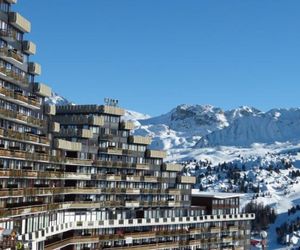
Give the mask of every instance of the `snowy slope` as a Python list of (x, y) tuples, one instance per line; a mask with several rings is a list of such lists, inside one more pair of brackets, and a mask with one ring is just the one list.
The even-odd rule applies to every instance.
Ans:
[(270, 144), (277, 142), (298, 141), (300, 138), (300, 109), (274, 109), (265, 113), (261, 112), (250, 116), (243, 116), (237, 119), (229, 126), (221, 130), (212, 133), (201, 138), (195, 147), (218, 146), (222, 145), (231, 146), (249, 146), (254, 143), (266, 143)]
[[(268, 243), (269, 249), (287, 249), (287, 246), (277, 243), (276, 228), (280, 226), (285, 222), (290, 221), (300, 216), (300, 210), (293, 215), (288, 216), (287, 210), (300, 204), (300, 175), (296, 176), (292, 174), (300, 170), (300, 144), (280, 143), (271, 145), (257, 144), (250, 148), (225, 147), (217, 148), (197, 149), (195, 154), (199, 160), (194, 161), (190, 160), (185, 162), (185, 174), (196, 176), (197, 180), (196, 188), (201, 188), (201, 190), (223, 192), (241, 192), (241, 185), (246, 186), (243, 192), (247, 192), (241, 203), (242, 207), (252, 200), (272, 206), (279, 215), (274, 224), (270, 225), (269, 232)], [(236, 179), (228, 177), (234, 172), (240, 174)], [(299, 247), (300, 245), (300, 235), (299, 237)]]

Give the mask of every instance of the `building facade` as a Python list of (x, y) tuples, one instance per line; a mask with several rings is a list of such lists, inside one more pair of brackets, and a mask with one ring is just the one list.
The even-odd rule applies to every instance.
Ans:
[(215, 213), (207, 198), (203, 200), (199, 194), (192, 194), (192, 188), (196, 178), (181, 175), (182, 165), (163, 163), (166, 152), (148, 149), (152, 138), (132, 135), (133, 122), (123, 120), (124, 110), (114, 105), (81, 105), (53, 106), (45, 104), (45, 97), (51, 96), (51, 88), (44, 84), (36, 82), (36, 78), (41, 72), (41, 65), (30, 61), (30, 56), (34, 54), (36, 49), (35, 44), (24, 39), (31, 28), (30, 22), (11, 9), (17, 0), (0, 0), (0, 186), (0, 249), (109, 249), (249, 249), (250, 241), (250, 225), (254, 214), (239, 214), (238, 197), (230, 198), (231, 209), (221, 208)]
[(43, 216), (34, 213), (35, 207), (39, 207), (43, 204), (50, 204), (52, 198), (48, 197), (35, 196), (35, 191), (41, 187), (43, 177), (38, 178), (39, 174), (44, 172), (49, 166), (51, 131), (50, 117), (54, 112), (52, 107), (44, 105), (44, 98), (51, 95), (51, 89), (44, 84), (35, 82), (35, 77), (41, 74), (41, 66), (37, 63), (31, 61), (30, 56), (35, 54), (36, 48), (34, 43), (25, 39), (31, 28), (30, 22), (19, 14), (13, 11), (12, 7), (16, 0), (1, 0), (0, 3), (0, 228), (1, 233), (0, 248), (5, 249), (16, 244), (16, 236), (33, 230), (31, 223), (36, 217)]

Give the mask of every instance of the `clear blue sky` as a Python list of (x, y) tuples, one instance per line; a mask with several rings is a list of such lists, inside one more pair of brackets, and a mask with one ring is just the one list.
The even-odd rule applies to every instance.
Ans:
[(77, 104), (94, 103), (102, 104), (104, 97), (118, 98), (122, 107), (153, 115), (164, 113), (179, 104), (210, 104), (228, 109), (243, 105), (254, 106), (265, 111), (274, 107), (298, 107), (300, 102), (300, 0), (294, 0), (238, 0), (113, 0), (19, 0), (15, 8), (32, 21), (32, 33), (28, 37), (37, 43), (38, 50), (34, 60), (42, 64), (44, 73), (38, 80), (50, 84), (55, 91)]

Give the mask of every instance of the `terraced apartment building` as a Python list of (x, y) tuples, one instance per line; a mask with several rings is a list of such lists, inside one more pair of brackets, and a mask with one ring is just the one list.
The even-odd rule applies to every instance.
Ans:
[(196, 178), (182, 175), (182, 165), (164, 163), (165, 152), (148, 149), (152, 138), (132, 135), (133, 122), (123, 120), (124, 110), (112, 104), (102, 105), (79, 105), (53, 106), (45, 104), (45, 97), (51, 96), (51, 88), (41, 83), (37, 83), (36, 78), (41, 72), (41, 65), (30, 61), (30, 56), (35, 54), (35, 44), (24, 39), (31, 28), (30, 22), (11, 9), (17, 0), (0, 0), (0, 188), (0, 249), (133, 249), (249, 249), (251, 221), (254, 214), (239, 214), (239, 195), (219, 196), (191, 192)]

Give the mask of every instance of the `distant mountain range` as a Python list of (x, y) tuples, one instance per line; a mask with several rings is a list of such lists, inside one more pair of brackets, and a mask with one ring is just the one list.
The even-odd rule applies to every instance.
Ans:
[(255, 108), (243, 106), (232, 110), (227, 111), (208, 105), (179, 105), (168, 113), (160, 116), (141, 120), (137, 118), (139, 124), (135, 132), (142, 135), (149, 135), (153, 137), (153, 148), (169, 150), (169, 149), (193, 147), (197, 148), (223, 146), (249, 147), (255, 143), (263, 143), (270, 144), (278, 142), (295, 142), (300, 140), (300, 108), (286, 109), (273, 109), (267, 112), (263, 112)]

